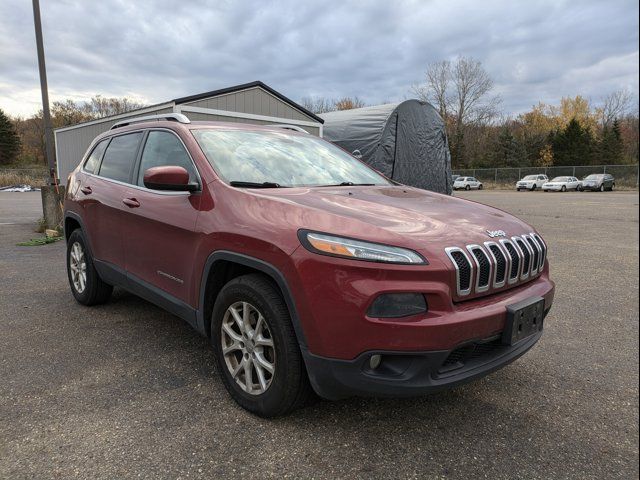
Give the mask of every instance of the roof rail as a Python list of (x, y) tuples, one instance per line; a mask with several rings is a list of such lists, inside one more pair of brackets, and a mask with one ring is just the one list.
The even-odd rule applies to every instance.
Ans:
[(302, 133), (304, 133), (308, 134), (310, 133), (306, 130), (298, 126), (287, 124), (277, 124), (275, 125), (266, 125), (266, 126), (274, 128), (278, 128), (292, 130)]
[(116, 122), (112, 125), (111, 130), (117, 128), (129, 125), (135, 123), (155, 120), (158, 121), (166, 120), (171, 121), (176, 121), (180, 123), (188, 124), (192, 122), (183, 114), (179, 113), (169, 113), (167, 114), (163, 114), (153, 115), (141, 117), (137, 117)]

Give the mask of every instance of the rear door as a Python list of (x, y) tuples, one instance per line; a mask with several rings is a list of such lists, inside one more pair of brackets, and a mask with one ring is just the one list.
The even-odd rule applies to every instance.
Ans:
[(176, 133), (169, 130), (149, 130), (145, 137), (142, 153), (134, 175), (134, 186), (130, 189), (128, 197), (131, 203), (125, 212), (124, 235), (127, 274), (132, 281), (157, 287), (184, 302), (192, 305), (190, 293), (193, 286), (190, 282), (194, 261), (197, 239), (195, 227), (201, 196), (199, 192), (176, 192), (153, 190), (146, 188), (143, 181), (144, 173), (147, 169), (157, 166), (181, 166), (190, 173), (190, 181), (202, 184), (196, 168), (184, 144)]
[(84, 218), (95, 258), (119, 268), (124, 272), (125, 265), (123, 235), (123, 216), (125, 208), (123, 201), (129, 188), (128, 183), (134, 167), (136, 157), (142, 137), (142, 132), (134, 132), (113, 137), (109, 140), (101, 160), (90, 156), (86, 164), (81, 189), (84, 200), (85, 210)]

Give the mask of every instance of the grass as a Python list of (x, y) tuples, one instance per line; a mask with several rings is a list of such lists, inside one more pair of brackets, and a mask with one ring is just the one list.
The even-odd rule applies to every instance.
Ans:
[(17, 243), (17, 246), (39, 246), (56, 242), (62, 239), (63, 237), (60, 236), (56, 237), (43, 237), (33, 238), (27, 241)]
[(40, 187), (46, 183), (45, 180), (46, 172), (42, 173), (35, 171), (20, 172), (15, 170), (5, 170), (7, 171), (0, 170), (0, 187), (18, 185), (28, 185), (34, 187)]

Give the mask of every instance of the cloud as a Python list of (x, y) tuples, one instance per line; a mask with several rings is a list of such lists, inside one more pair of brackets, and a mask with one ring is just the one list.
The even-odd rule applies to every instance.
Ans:
[[(614, 89), (627, 88), (638, 94), (638, 3), (633, 1), (534, 1), (528, 3), (466, 0), (454, 2), (441, 0), (390, 2), (339, 1), (303, 2), (139, 0), (135, 2), (114, 0), (88, 2), (67, 0), (41, 3), (51, 100), (66, 98), (87, 99), (93, 95), (128, 96), (151, 103), (259, 79), (293, 99), (311, 96), (357, 95), (369, 103), (403, 99), (410, 95), (410, 86), (420, 80), (428, 63), (465, 54), (481, 61), (494, 79), (506, 113), (519, 113), (539, 101), (556, 102), (561, 96), (581, 94), (596, 100)], [(30, 114), (40, 107), (40, 99), (31, 3), (20, 0), (4, 0), (0, 5), (0, 107), (12, 114)]]

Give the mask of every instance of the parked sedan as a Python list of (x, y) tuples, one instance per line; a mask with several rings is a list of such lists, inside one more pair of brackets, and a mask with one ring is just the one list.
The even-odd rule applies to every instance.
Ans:
[(606, 190), (614, 191), (615, 185), (615, 180), (613, 176), (609, 174), (591, 174), (584, 178), (582, 182), (582, 190), (598, 191), (602, 192)]
[(578, 191), (581, 187), (581, 183), (576, 177), (566, 176), (554, 177), (550, 182), (548, 182), (543, 184), (542, 187), (543, 191), (560, 191), (564, 192), (568, 190), (573, 190)]
[(453, 185), (453, 189), (456, 190), (462, 189), (467, 190), (475, 189), (482, 190), (483, 188), (483, 184), (473, 177), (460, 177), (455, 180)]
[(548, 177), (543, 174), (537, 174), (533, 175), (528, 175), (516, 183), (516, 191), (525, 190), (535, 191), (537, 188), (541, 188), (544, 183), (549, 181)]

